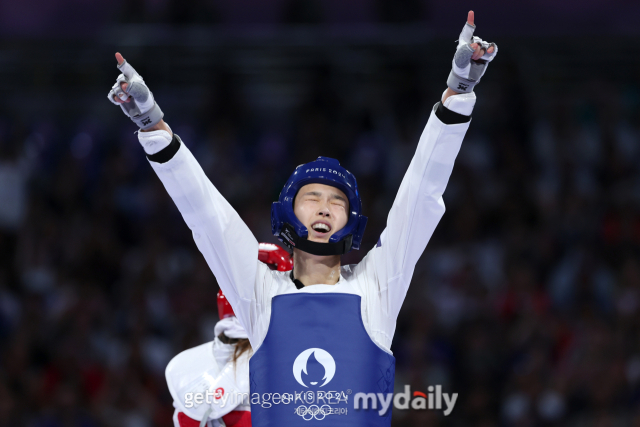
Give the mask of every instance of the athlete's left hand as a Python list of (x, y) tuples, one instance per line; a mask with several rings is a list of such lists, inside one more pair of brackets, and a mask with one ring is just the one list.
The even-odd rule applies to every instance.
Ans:
[(475, 85), (478, 84), (481, 78), (484, 74), (488, 65), (495, 57), (498, 51), (498, 46), (494, 43), (488, 43), (473, 35), (476, 28), (474, 22), (475, 17), (473, 11), (469, 11), (467, 21), (460, 35), (456, 52), (454, 56), (452, 70), (449, 76), (447, 83), (450, 89), (457, 93), (467, 93), (472, 92)]

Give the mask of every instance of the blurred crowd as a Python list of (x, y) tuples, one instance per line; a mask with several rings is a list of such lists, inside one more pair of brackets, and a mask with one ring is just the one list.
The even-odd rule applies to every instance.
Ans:
[[(421, 0), (374, 0), (351, 4), (333, 3), (323, 0), (280, 0), (263, 5), (258, 1), (249, 0), (240, 11), (240, 7), (213, 0), (197, 0), (186, 2), (175, 0), (160, 1), (154, 0), (132, 0), (122, 4), (116, 20), (125, 23), (163, 23), (177, 26), (221, 23), (233, 21), (238, 12), (251, 16), (257, 8), (267, 15), (262, 17), (263, 22), (271, 20), (275, 23), (287, 25), (315, 25), (335, 21), (340, 13), (335, 9), (346, 9), (352, 13), (361, 14), (369, 20), (382, 23), (408, 23), (424, 21), (429, 15), (429, 3)], [(363, 13), (362, 8), (368, 11)]]
[[(392, 349), (397, 359), (396, 392), (409, 383), (413, 392), (440, 384), (445, 392), (459, 395), (454, 411), (446, 418), (441, 411), (395, 411), (393, 426), (640, 426), (640, 96), (602, 80), (584, 90), (560, 92), (540, 106), (532, 101), (536, 86), (524, 86), (517, 77), (499, 82), (487, 79), (477, 90), (479, 101), (444, 198), (448, 209), (418, 265), (399, 319)], [(167, 361), (181, 350), (211, 340), (216, 319), (216, 281), (191, 239), (191, 234), (145, 158), (130, 121), (114, 106), (114, 127), (98, 116), (51, 117), (30, 121), (5, 109), (0, 117), (0, 426), (65, 427), (117, 426), (122, 427), (171, 426), (173, 409), (163, 375)], [(425, 85), (420, 73), (396, 68), (396, 77), (355, 106), (328, 72), (318, 72), (308, 81), (303, 100), (279, 120), (266, 120), (246, 105), (243, 85), (229, 78), (208, 91), (201, 109), (165, 118), (195, 155), (214, 184), (233, 205), (260, 241), (275, 242), (270, 233), (269, 207), (294, 167), (322, 155), (337, 158), (356, 175), (369, 221), (362, 250), (344, 256), (344, 263), (357, 262), (376, 242), (427, 119), (445, 84)], [(170, 101), (157, 98), (164, 111), (170, 110)]]

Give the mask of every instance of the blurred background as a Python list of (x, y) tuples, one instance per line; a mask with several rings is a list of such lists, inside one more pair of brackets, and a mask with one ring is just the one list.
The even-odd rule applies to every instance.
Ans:
[(460, 396), (450, 417), (439, 411), (395, 411), (393, 426), (640, 426), (640, 91), (639, 2), (624, 1), (438, 2), (427, 0), (238, 0), (230, 3), (219, 0), (1, 0), (0, 5), (0, 395), (0, 426), (67, 427), (119, 426), (124, 427), (171, 426), (173, 410), (164, 377), (165, 364), (180, 351), (213, 339), (217, 285), (176, 208), (145, 159), (132, 122), (105, 98), (118, 74), (114, 53), (119, 50), (146, 79), (173, 130), (181, 136), (216, 185), (262, 242), (275, 242), (269, 227), (270, 204), (295, 166), (322, 155), (336, 157), (357, 176), (369, 222), (362, 250), (345, 256), (344, 262), (356, 262), (375, 244), (431, 109), (445, 88), (456, 41), (470, 8), (476, 11), (477, 36), (498, 43), (501, 51), (476, 90), (478, 103), (444, 198), (448, 209), (420, 261), (399, 319), (393, 347), (397, 361), (396, 392), (406, 384), (421, 392), (436, 384)]

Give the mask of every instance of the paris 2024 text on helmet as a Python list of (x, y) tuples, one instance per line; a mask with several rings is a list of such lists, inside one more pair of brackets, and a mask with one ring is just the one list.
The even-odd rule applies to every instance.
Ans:
[[(274, 235), (290, 248), (296, 248), (315, 255), (342, 255), (353, 249), (359, 250), (367, 220), (362, 214), (362, 205), (355, 176), (343, 167), (334, 159), (320, 156), (317, 160), (298, 166), (288, 180), (279, 196), (279, 200), (272, 205), (271, 217), (272, 231)], [(298, 219), (295, 214), (293, 204), (297, 193), (304, 185), (316, 183), (332, 186), (340, 190), (347, 196), (349, 203), (348, 221), (344, 228), (338, 231), (331, 236), (328, 243), (320, 243), (307, 240), (308, 230)]]

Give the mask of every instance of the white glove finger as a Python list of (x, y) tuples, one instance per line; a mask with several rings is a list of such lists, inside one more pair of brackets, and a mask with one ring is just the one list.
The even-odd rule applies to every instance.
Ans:
[[(481, 59), (487, 61), (491, 61), (495, 55), (495, 51), (498, 47), (494, 43), (490, 43), (483, 40), (479, 37), (478, 37), (473, 36), (473, 43), (478, 43), (481, 49), (484, 49), (484, 54), (479, 58), (477, 59)], [(494, 51), (488, 54), (490, 46), (494, 46)]]
[(120, 106), (120, 102), (119, 104), (114, 98), (116, 95), (114, 90), (112, 89), (108, 94), (108, 99), (115, 105), (116, 105)]
[[(489, 62), (492, 60), (495, 55), (497, 51), (497, 46), (493, 43), (487, 42), (478, 37), (474, 36), (473, 39), (473, 43), (478, 43), (484, 51), (484, 53), (482, 57), (478, 58)], [(488, 53), (489, 48), (493, 46), (494, 47), (494, 51), (490, 53)]]
[(128, 80), (131, 80), (134, 76), (138, 76), (139, 75), (133, 67), (125, 60), (125, 62), (117, 67), (124, 75)]
[[(124, 101), (131, 96), (137, 100), (135, 95), (130, 91), (135, 84), (135, 80), (141, 80), (137, 75), (134, 79), (134, 83), (129, 81), (124, 74), (120, 74), (117, 79), (112, 89), (119, 98)], [(126, 83), (127, 85), (126, 89), (122, 89), (122, 83)], [(146, 101), (148, 98), (148, 94), (144, 99), (142, 102)], [(139, 90), (134, 93), (142, 92)]]
[(475, 36), (472, 39), (472, 43), (476, 43), (486, 50), (490, 45), (490, 43), (483, 40), (479, 37)]
[[(485, 52), (485, 53), (480, 59), (490, 62), (493, 60), (496, 55), (498, 51), (498, 46), (494, 43), (490, 43)], [(493, 52), (489, 53), (488, 52), (489, 47), (493, 47), (494, 48)]]
[(127, 83), (127, 81), (123, 74), (120, 74), (116, 81), (112, 87), (112, 91), (117, 95), (120, 97), (120, 94), (123, 93), (122, 84), (123, 83)]
[(124, 74), (120, 74), (117, 79), (115, 85), (121, 86), (121, 83), (128, 83), (129, 81), (125, 75)]
[(467, 23), (466, 23), (461, 32), (459, 38), (458, 42), (459, 42), (458, 46), (460, 46), (464, 44), (468, 44), (472, 43), (473, 35), (473, 34), (475, 30), (475, 25), (471, 25)]
[(129, 98), (129, 95), (122, 90), (122, 88), (119, 83), (112, 89), (112, 90), (118, 98), (119, 98), (123, 101), (124, 101)]

